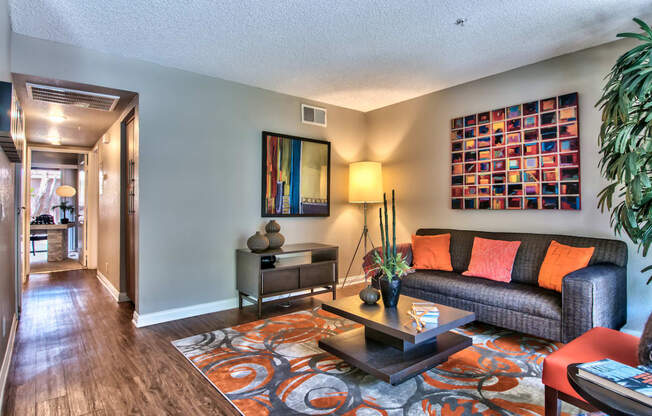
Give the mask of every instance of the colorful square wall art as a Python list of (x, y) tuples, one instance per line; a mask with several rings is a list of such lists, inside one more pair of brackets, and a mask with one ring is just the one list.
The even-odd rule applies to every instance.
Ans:
[[(263, 173), (262, 184), (262, 217), (330, 216), (330, 142), (303, 138), (268, 132), (262, 132), (262, 139), (263, 148), (262, 157), (262, 169)], [(456, 173), (462, 170), (453, 164), (452, 171), (454, 184), (458, 182)], [(454, 121), (451, 127), (456, 127)], [(450, 195), (457, 195), (454, 191)]]
[(581, 198), (578, 93), (570, 93), (554, 97), (539, 99), (469, 115), (462, 115), (451, 120), (450, 128), (451, 148), (451, 205), (453, 209), (517, 210), (536, 209), (581, 210)]

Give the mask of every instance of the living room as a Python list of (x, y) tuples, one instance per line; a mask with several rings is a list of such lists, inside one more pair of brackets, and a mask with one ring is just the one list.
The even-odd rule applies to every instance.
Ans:
[[(137, 292), (130, 307), (109, 298), (90, 301), (99, 320), (75, 318), (80, 329), (115, 334), (154, 351), (151, 359), (131, 349), (124, 353), (133, 365), (111, 366), (126, 346), (115, 340), (102, 347), (94, 337), (87, 344), (110, 357), (85, 379), (79, 374), (96, 359), (89, 352), (73, 373), (63, 368), (71, 356), (61, 334), (49, 334), (62, 342), (49, 356), (46, 343), (30, 347), (30, 325), (49, 313), (46, 307), (35, 307), (38, 288), (25, 290), (20, 320), (13, 325), (16, 301), (0, 301), (4, 330), (0, 352), (11, 351), (11, 332), (18, 341), (4, 396), (6, 414), (32, 414), (58, 407), (62, 414), (109, 413), (263, 414), (288, 414), (279, 397), (238, 394), (234, 385), (224, 386), (199, 370), (171, 342), (226, 329), (246, 336), (248, 325), (312, 310), (333, 301), (329, 292), (308, 297), (323, 285), (298, 285), (304, 298), (288, 300), (289, 287), (270, 292), (271, 303), (250, 304), (260, 299), (238, 288), (238, 249), (254, 256), (258, 268), (261, 255), (247, 250), (247, 241), (255, 232), (283, 234), (282, 248), (304, 243), (324, 244), (332, 250), (327, 258), (312, 251), (323, 246), (305, 246), (297, 252), (335, 265), (333, 291), (338, 301), (351, 296), (362, 306), (358, 293), (366, 286), (362, 256), (382, 243), (378, 197), (361, 206), (351, 199), (350, 164), (362, 161), (378, 162), (382, 169), (382, 190), (389, 197), (389, 223), (380, 217), (398, 243), (410, 243), (419, 229), (451, 230), (450, 251), (455, 269), (456, 230), (471, 230), (479, 237), (527, 242), (523, 234), (542, 234), (622, 241), (626, 245), (625, 276), (616, 287), (589, 298), (595, 318), (588, 326), (607, 327), (622, 336), (641, 339), (652, 309), (652, 285), (647, 284), (649, 260), (624, 231), (614, 235), (609, 210), (598, 207), (600, 192), (612, 181), (601, 174), (600, 137), (603, 113), (597, 104), (607, 87), (607, 77), (621, 55), (648, 41), (615, 36), (620, 32), (647, 33), (632, 17), (652, 24), (652, 3), (645, 1), (526, 2), (413, 4), (361, 2), (322, 4), (246, 2), (240, 5), (191, 3), (186, 7), (145, 2), (122, 2), (114, 8), (81, 2), (1, 1), (2, 57), (0, 80), (11, 82), (15, 73), (139, 92), (139, 147)], [(474, 310), (433, 298), (424, 300), (451, 307), (475, 314), (475, 322), (457, 332), (474, 341), (462, 353), (483, 355), (478, 345), (484, 342), (492, 366), (504, 365), (504, 372), (483, 372), (479, 361), (466, 373), (453, 367), (453, 359), (394, 386), (378, 378), (370, 381), (359, 368), (352, 378), (329, 385), (332, 400), (323, 399), (321, 413), (352, 414), (364, 403), (336, 395), (340, 384), (366, 392), (375, 404), (374, 411), (401, 414), (418, 411), (387, 399), (410, 395), (423, 413), (540, 414), (547, 410), (542, 362), (551, 353), (589, 332), (584, 326), (567, 338), (558, 319), (558, 337), (518, 330), (507, 323), (500, 325)], [(479, 160), (482, 114), (518, 106), (519, 115), (488, 115), (490, 124), (505, 122), (505, 134), (526, 132), (527, 128), (507, 129), (508, 120), (537, 118), (533, 129), (543, 129), (543, 114), (556, 113), (555, 127), (575, 124), (576, 133), (534, 140), (535, 145), (557, 142), (552, 155), (571, 155), (567, 165), (543, 166), (543, 146), (536, 149), (539, 188), (529, 195), (526, 180), (468, 184), (466, 176), (480, 180), (485, 161)], [(329, 157), (316, 187), (328, 185), (328, 211), (309, 216), (292, 215), (291, 199), (274, 215), (264, 215), (266, 153), (261, 150), (261, 137), (315, 140), (328, 143)], [(532, 361), (506, 359), (488, 350), (521, 347), (521, 336), (532, 340)], [(179, 395), (147, 387), (169, 384), (149, 374), (148, 365), (186, 382)], [(83, 280), (64, 283), (83, 290), (98, 290), (94, 271), (64, 277)], [(556, 240), (563, 245), (596, 248), (590, 267), (605, 260), (598, 241)], [(64, 384), (80, 386), (79, 380), (95, 389), (78, 402)], [(543, 171), (560, 169), (547, 183), (556, 183), (555, 194), (544, 194)], [(355, 371), (332, 356), (324, 371)], [(15, 268), (2, 271), (8, 294), (13, 292)], [(325, 324), (353, 329), (353, 320), (332, 318)], [(539, 249), (532, 285), (551, 241)], [(520, 147), (518, 170), (526, 176), (526, 147)], [(408, 390), (430, 377), (432, 391)], [(395, 190), (396, 232), (392, 232), (391, 192)], [(471, 372), (484, 379), (456, 389)], [(561, 408), (568, 413), (583, 412), (572, 399)], [(305, 202), (321, 205), (323, 189), (317, 190)], [(299, 381), (285, 396), (312, 389)], [(472, 152), (477, 159), (455, 162), (452, 156)], [(38, 359), (49, 363), (49, 374), (37, 374)], [(472, 395), (474, 388), (486, 382), (495, 390)], [(416, 297), (409, 285), (404, 280), (402, 298)], [(550, 289), (561, 311), (563, 291)], [(575, 175), (562, 179), (560, 170), (578, 168)], [(283, 320), (274, 330), (282, 332), (293, 325)], [(151, 401), (175, 403), (161, 411)], [(575, 109), (575, 118), (560, 115), (563, 109)], [(445, 379), (443, 373), (458, 371), (459, 378)], [(312, 123), (301, 105), (314, 109)], [(53, 379), (58, 388), (38, 390)], [(360, 240), (363, 223), (368, 227), (368, 238)], [(295, 407), (296, 414), (317, 410)], [(578, 185), (566, 194), (560, 186)], [(555, 108), (543, 107), (553, 97)], [(614, 313), (601, 306), (614, 303)], [(578, 393), (576, 401), (591, 402)], [(325, 111), (323, 123), (314, 117)], [(243, 370), (243, 380), (255, 377)], [(558, 206), (544, 207), (553, 198)], [(108, 399), (113, 391), (122, 399)], [(501, 132), (491, 130), (492, 141)], [(464, 255), (471, 257), (472, 243)]]

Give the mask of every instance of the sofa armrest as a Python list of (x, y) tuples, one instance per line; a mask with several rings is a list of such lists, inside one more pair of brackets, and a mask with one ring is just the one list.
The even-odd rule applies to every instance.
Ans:
[(595, 264), (570, 273), (563, 278), (562, 287), (562, 342), (569, 342), (595, 326), (605, 327), (619, 330), (626, 322), (627, 316), (627, 277), (626, 268), (617, 266), (613, 264)]

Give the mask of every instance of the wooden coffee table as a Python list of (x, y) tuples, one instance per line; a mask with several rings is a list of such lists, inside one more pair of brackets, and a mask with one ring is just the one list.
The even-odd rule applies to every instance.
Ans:
[(320, 340), (318, 344), (320, 348), (342, 359), (348, 363), (392, 385), (398, 384), (447, 360), (449, 356), (472, 345), (472, 338), (448, 331), (475, 320), (475, 313), (437, 304), (440, 313), (438, 324), (428, 324), (423, 332), (418, 332), (407, 312), (411, 307), (413, 302), (424, 302), (423, 300), (401, 295), (396, 308), (385, 308), (381, 300), (375, 305), (366, 305), (356, 295), (333, 301), (322, 303), (322, 309), (364, 325), (364, 328), (360, 328)]

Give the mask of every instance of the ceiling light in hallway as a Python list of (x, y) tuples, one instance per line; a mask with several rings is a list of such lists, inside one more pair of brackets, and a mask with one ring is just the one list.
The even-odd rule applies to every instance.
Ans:
[(52, 114), (48, 116), (49, 120), (55, 123), (61, 123), (67, 120), (67, 117), (63, 116), (65, 115), (57, 114)]

